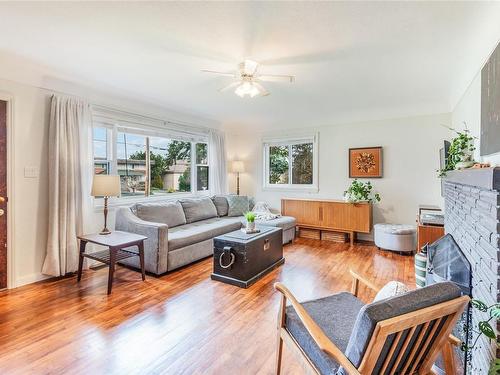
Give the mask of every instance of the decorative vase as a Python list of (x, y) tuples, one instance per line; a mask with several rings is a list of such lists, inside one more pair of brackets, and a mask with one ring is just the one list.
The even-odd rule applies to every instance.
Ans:
[(255, 231), (255, 222), (248, 222), (247, 220), (246, 226), (246, 230), (247, 232), (251, 232)]

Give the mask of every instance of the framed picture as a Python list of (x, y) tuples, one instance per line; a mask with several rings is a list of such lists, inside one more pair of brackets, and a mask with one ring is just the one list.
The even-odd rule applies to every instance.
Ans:
[(349, 178), (382, 178), (382, 147), (349, 148)]

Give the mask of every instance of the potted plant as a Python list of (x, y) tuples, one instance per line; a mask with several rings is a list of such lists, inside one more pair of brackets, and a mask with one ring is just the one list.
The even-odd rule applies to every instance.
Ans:
[[(496, 320), (500, 318), (500, 304), (487, 305), (483, 302), (472, 298), (471, 303), (472, 308), (487, 314), (490, 318), (478, 322), (477, 327), (471, 327), (472, 334), (476, 334), (476, 337), (471, 346), (467, 346), (464, 342), (461, 346), (461, 349), (466, 352), (468, 356), (471, 356), (472, 352), (478, 342), (479, 338), (484, 335), (491, 340), (494, 340), (498, 348), (499, 346), (495, 331), (490, 323), (492, 320)], [(491, 375), (496, 375), (500, 373), (500, 359), (496, 358), (491, 362), (488, 374)]]
[(473, 154), (475, 148), (474, 143), (475, 137), (470, 134), (470, 131), (467, 127), (466, 123), (464, 122), (464, 131), (458, 131), (453, 128), (448, 128), (458, 135), (454, 138), (453, 138), (450, 145), (445, 163), (445, 168), (438, 170), (439, 177), (445, 177), (447, 171), (463, 169), (468, 168), (474, 165)]
[(346, 202), (355, 203), (364, 202), (375, 203), (381, 200), (380, 194), (371, 192), (373, 188), (370, 182), (362, 182), (355, 179), (344, 193), (344, 198)]
[(249, 232), (254, 232), (255, 230), (255, 220), (256, 216), (254, 212), (248, 212), (244, 214), (246, 221), (246, 231)]

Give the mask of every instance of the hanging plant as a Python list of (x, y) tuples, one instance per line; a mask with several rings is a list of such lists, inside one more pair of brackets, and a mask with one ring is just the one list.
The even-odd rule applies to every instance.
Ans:
[(353, 203), (362, 202), (366, 202), (375, 203), (380, 201), (382, 199), (378, 193), (372, 193), (372, 186), (370, 182), (363, 183), (355, 179), (344, 193), (344, 199), (348, 202)]
[[(500, 347), (494, 330), (490, 323), (492, 320), (496, 320), (500, 318), (500, 304), (487, 305), (483, 302), (472, 298), (471, 303), (472, 308), (484, 313), (488, 313), (489, 319), (481, 321), (477, 324), (477, 327), (471, 327), (471, 332), (477, 335), (472, 344), (473, 345), (468, 346), (463, 342), (460, 349), (465, 352), (470, 356), (480, 337), (484, 335), (491, 340), (495, 340), (497, 347)], [(500, 359), (497, 358), (490, 363), (489, 375), (495, 375), (500, 374)]]
[(458, 135), (452, 139), (447, 155), (444, 168), (439, 170), (438, 171), (438, 176), (442, 177), (446, 176), (446, 172), (458, 169), (468, 168), (474, 164), (473, 157), (473, 153), (475, 149), (474, 142), (476, 138), (470, 134), (470, 131), (467, 127), (466, 123), (464, 122), (464, 131), (458, 131), (453, 128), (448, 128)]

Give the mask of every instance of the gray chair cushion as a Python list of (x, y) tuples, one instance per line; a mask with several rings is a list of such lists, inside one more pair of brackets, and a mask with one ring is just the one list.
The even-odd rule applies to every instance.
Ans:
[(135, 204), (134, 210), (137, 216), (141, 219), (147, 221), (166, 224), (171, 228), (181, 225), (186, 224), (186, 220), (182, 205), (177, 201), (172, 201), (168, 202), (142, 203)]
[[(313, 319), (330, 339), (340, 350), (344, 352), (348, 344), (358, 313), (364, 304), (350, 293), (342, 292), (331, 296), (307, 302), (302, 303), (303, 306)], [(319, 349), (314, 341), (301, 322), (293, 308), (290, 306), (286, 308), (286, 326), (288, 330), (311, 361), (322, 374), (335, 374), (340, 365), (331, 357)]]
[[(358, 316), (351, 336), (345, 352), (350, 361), (357, 367), (359, 366), (375, 327), (378, 322), (417, 310), (435, 305), (461, 296), (460, 288), (451, 282), (442, 282), (406, 293), (401, 295), (389, 298), (368, 304), (361, 309)], [(376, 365), (373, 373), (377, 374), (383, 364), (384, 354), (388, 352), (391, 344), (390, 340), (387, 340), (382, 350), (381, 356)]]
[(181, 205), (182, 205), (187, 223), (190, 223), (198, 221), (216, 217), (217, 215), (217, 210), (213, 202), (210, 198), (206, 197), (207, 198), (185, 199), (180, 200)]
[(217, 195), (212, 197), (212, 200), (216, 208), (218, 216), (220, 217), (227, 216), (229, 207), (228, 202), (226, 196), (222, 195)]
[(228, 212), (228, 216), (241, 216), (245, 214), (245, 213), (249, 211), (249, 201), (247, 196), (229, 195), (225, 198), (227, 198), (228, 204), (229, 205)]
[(232, 218), (227, 217), (223, 218), (215, 218), (199, 221), (174, 228), (168, 232), (168, 245), (169, 251), (177, 249), (210, 239), (215, 237), (241, 228), (241, 223), (240, 218)]

